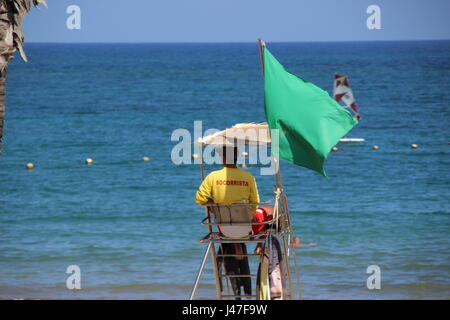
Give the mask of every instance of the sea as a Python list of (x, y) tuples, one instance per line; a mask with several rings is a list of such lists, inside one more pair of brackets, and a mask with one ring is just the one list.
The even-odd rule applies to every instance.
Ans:
[[(207, 246), (197, 243), (208, 231), (201, 223), (205, 211), (194, 203), (195, 193), (201, 181), (199, 165), (194, 163), (175, 164), (170, 157), (179, 140), (171, 138), (175, 130), (182, 129), (194, 137), (194, 121), (201, 121), (203, 131), (229, 127), (237, 123), (265, 121), (263, 84), (258, 45), (254, 43), (79, 44), (25, 43), (28, 64), (18, 57), (9, 64), (8, 72), (3, 153), (0, 158), (0, 299), (188, 299)], [(267, 47), (287, 70), (331, 93), (334, 73), (347, 75), (363, 119), (346, 137), (366, 139), (358, 143), (338, 143), (338, 152), (329, 153), (325, 166), (328, 178), (305, 168), (281, 161), (281, 173), (289, 204), (294, 233), (304, 244), (315, 243), (291, 251), (297, 259), (302, 299), (450, 299), (450, 41), (363, 42), (268, 43)], [(211, 299), (216, 295), (211, 260), (207, 260), (196, 298)], [(259, 166), (249, 165), (247, 170), (255, 176), (262, 202), (273, 198), (273, 177), (260, 174)], [(219, 169), (221, 165), (206, 165), (206, 173)], [(250, 260), (251, 272), (256, 273), (258, 261)], [(85, 165), (85, 158), (93, 159), (93, 165)], [(34, 163), (34, 169), (26, 170), (26, 163)]]

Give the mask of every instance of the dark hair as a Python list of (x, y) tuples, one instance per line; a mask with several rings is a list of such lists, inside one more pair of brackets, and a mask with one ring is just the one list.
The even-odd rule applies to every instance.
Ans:
[[(238, 147), (236, 146), (223, 146), (222, 151), (222, 157), (224, 164), (235, 164), (237, 163), (238, 153)], [(233, 161), (232, 163), (228, 163), (231, 161)]]

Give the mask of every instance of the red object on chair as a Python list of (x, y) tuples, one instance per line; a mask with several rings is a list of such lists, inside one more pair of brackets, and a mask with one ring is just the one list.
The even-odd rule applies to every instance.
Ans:
[[(259, 208), (255, 210), (255, 215), (254, 222), (260, 223), (265, 222), (271, 220), (272, 216), (268, 215), (266, 211), (262, 208)], [(263, 224), (265, 225), (252, 225), (252, 229), (254, 234), (258, 234), (265, 229), (267, 225)]]

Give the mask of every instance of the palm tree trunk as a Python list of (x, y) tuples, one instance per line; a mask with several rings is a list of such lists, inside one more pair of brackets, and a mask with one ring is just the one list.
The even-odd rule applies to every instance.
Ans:
[(2, 68), (4, 69), (0, 71), (0, 156), (2, 152), (3, 131), (4, 124), (5, 108), (5, 104), (6, 84), (6, 75), (7, 73), (6, 68)]

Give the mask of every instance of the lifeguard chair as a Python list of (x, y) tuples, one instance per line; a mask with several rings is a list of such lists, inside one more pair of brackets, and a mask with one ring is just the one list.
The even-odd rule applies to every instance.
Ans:
[[(205, 217), (201, 222), (209, 231), (198, 243), (207, 245), (199, 270), (190, 295), (191, 300), (195, 299), (207, 259), (211, 255), (217, 295), (215, 299), (257, 299), (261, 300), (272, 299), (301, 299), (301, 293), (295, 249), (291, 244), (293, 243), (293, 233), (287, 199), (283, 189), (278, 159), (272, 156), (272, 160), (275, 165), (273, 174), (274, 184), (274, 197), (266, 202), (258, 203), (239, 203), (228, 205), (222, 205), (214, 204), (205, 206)], [(220, 146), (271, 147), (271, 142), (267, 123), (242, 123), (209, 136), (204, 137), (195, 142), (199, 149), (199, 155), (201, 178), (205, 179), (203, 157), (203, 147), (208, 146)], [(260, 261), (257, 273), (239, 274), (229, 274), (220, 267), (218, 261), (228, 258), (240, 259), (247, 258), (255, 258)], [(232, 278), (250, 278), (254, 286), (251, 294), (238, 294), (234, 291), (230, 293), (230, 284), (233, 288)], [(258, 244), (259, 251), (252, 253), (227, 253), (223, 246), (227, 244), (248, 244), (250, 243)], [(253, 215), (255, 206), (264, 206), (273, 204), (273, 213), (270, 221), (254, 222)], [(278, 261), (277, 275), (281, 280), (281, 287), (273, 288), (270, 278), (274, 275), (269, 270)], [(253, 235), (251, 231), (254, 225), (265, 225), (264, 231)], [(292, 268), (294, 269), (298, 292), (296, 297), (293, 281)], [(224, 290), (223, 282), (225, 278), (226, 290)], [(257, 134), (247, 134), (251, 130)], [(216, 246), (220, 248), (216, 253)]]

